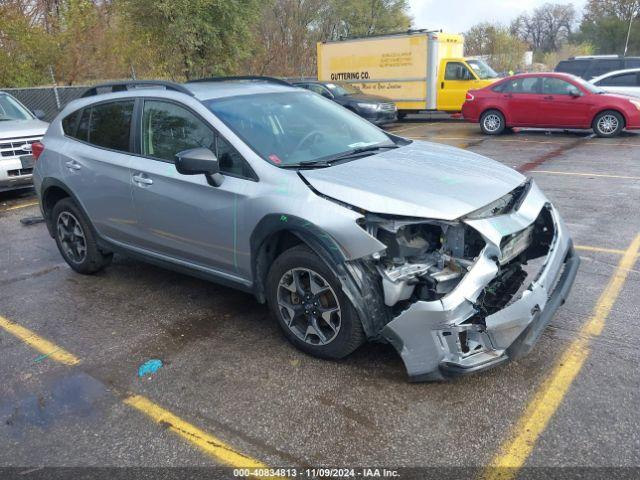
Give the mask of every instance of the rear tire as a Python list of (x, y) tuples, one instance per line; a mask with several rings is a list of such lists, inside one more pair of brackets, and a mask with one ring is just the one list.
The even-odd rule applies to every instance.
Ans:
[(482, 132), (487, 135), (497, 135), (502, 134), (506, 127), (505, 123), (505, 119), (502, 113), (497, 110), (487, 110), (481, 115), (480, 120), (480, 127)]
[(594, 119), (592, 123), (592, 127), (597, 136), (605, 138), (609, 138), (618, 136), (621, 133), (625, 126), (624, 119), (621, 114), (612, 110), (599, 113)]
[(322, 260), (306, 245), (298, 245), (282, 253), (273, 263), (267, 276), (266, 291), (269, 307), (289, 341), (302, 351), (320, 358), (337, 359), (345, 357), (357, 349), (366, 340), (360, 320), (352, 304), (342, 291), (340, 282)]
[(80, 274), (93, 274), (103, 269), (112, 262), (113, 253), (104, 253), (98, 248), (95, 237), (88, 221), (81, 210), (71, 198), (64, 198), (56, 203), (52, 211), (52, 218), (55, 240), (61, 255), (71, 268)]

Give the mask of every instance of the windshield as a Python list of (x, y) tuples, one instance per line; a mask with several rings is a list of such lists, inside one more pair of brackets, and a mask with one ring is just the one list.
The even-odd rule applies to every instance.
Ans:
[(325, 86), (336, 96), (342, 96), (346, 95), (359, 94), (363, 92), (357, 87), (346, 83), (326, 83)]
[(0, 94), (0, 121), (21, 120), (31, 120), (33, 117), (28, 110), (21, 105), (11, 96), (4, 94)]
[(468, 59), (467, 63), (474, 71), (477, 76), (481, 79), (489, 79), (498, 78), (498, 74), (486, 63), (480, 59)]
[(370, 123), (332, 101), (314, 93), (302, 91), (292, 92), (245, 95), (211, 100), (204, 102), (207, 107), (261, 157), (274, 164), (285, 166), (317, 161), (362, 148), (377, 146), (383, 147), (395, 145), (386, 134)]

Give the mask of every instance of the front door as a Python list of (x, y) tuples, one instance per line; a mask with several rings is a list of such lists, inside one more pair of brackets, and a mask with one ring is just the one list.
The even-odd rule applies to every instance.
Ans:
[(591, 119), (589, 118), (589, 114), (591, 107), (591, 103), (588, 95), (586, 95), (575, 85), (557, 77), (542, 77), (542, 99), (540, 113), (542, 119), (541, 126), (564, 128), (589, 128)]
[(456, 112), (460, 112), (465, 101), (465, 97), (468, 90), (480, 88), (485, 85), (485, 82), (480, 82), (463, 61), (443, 61), (440, 68), (438, 91), (437, 106), (438, 110)]
[[(207, 268), (234, 277), (239, 271), (239, 256), (249, 254), (236, 250), (236, 242), (243, 202), (256, 183), (247, 178), (248, 168), (243, 158), (201, 118), (185, 107), (172, 102), (148, 99), (144, 101), (141, 118), (140, 153), (133, 161), (131, 167), (131, 181), (133, 185), (133, 201), (144, 235), (140, 240), (140, 246), (146, 250), (168, 257), (173, 260)], [(208, 185), (204, 175), (183, 175), (177, 172), (173, 161), (177, 152), (197, 147), (209, 148), (217, 155), (224, 181), (220, 187)]]

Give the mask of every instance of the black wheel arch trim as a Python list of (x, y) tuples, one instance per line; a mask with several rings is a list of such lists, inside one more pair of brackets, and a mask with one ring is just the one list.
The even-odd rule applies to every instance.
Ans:
[(368, 339), (373, 340), (381, 339), (380, 332), (385, 324), (391, 319), (390, 311), (384, 304), (381, 284), (375, 273), (375, 269), (369, 267), (364, 259), (348, 261), (340, 247), (333, 238), (316, 225), (302, 218), (286, 214), (268, 214), (258, 224), (250, 237), (254, 294), (260, 303), (266, 303), (265, 283), (269, 268), (275, 258), (275, 252), (267, 252), (268, 240), (274, 235), (285, 232), (294, 235), (320, 257), (340, 282), (342, 290), (355, 308)]

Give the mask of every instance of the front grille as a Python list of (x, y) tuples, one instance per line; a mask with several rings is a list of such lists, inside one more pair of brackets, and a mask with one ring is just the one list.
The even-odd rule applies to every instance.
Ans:
[(31, 175), (33, 172), (33, 168), (27, 168), (23, 169), (19, 169), (9, 170), (6, 174), (10, 177), (14, 177), (27, 175)]
[(21, 137), (10, 139), (4, 139), (0, 140), (0, 157), (16, 157), (30, 154), (31, 152), (23, 148), (26, 143), (30, 145), (37, 141), (41, 140), (42, 136), (37, 136), (35, 137), (31, 136), (29, 137)]
[(380, 106), (380, 110), (385, 111), (394, 111), (395, 109), (395, 104), (393, 103), (382, 103)]

